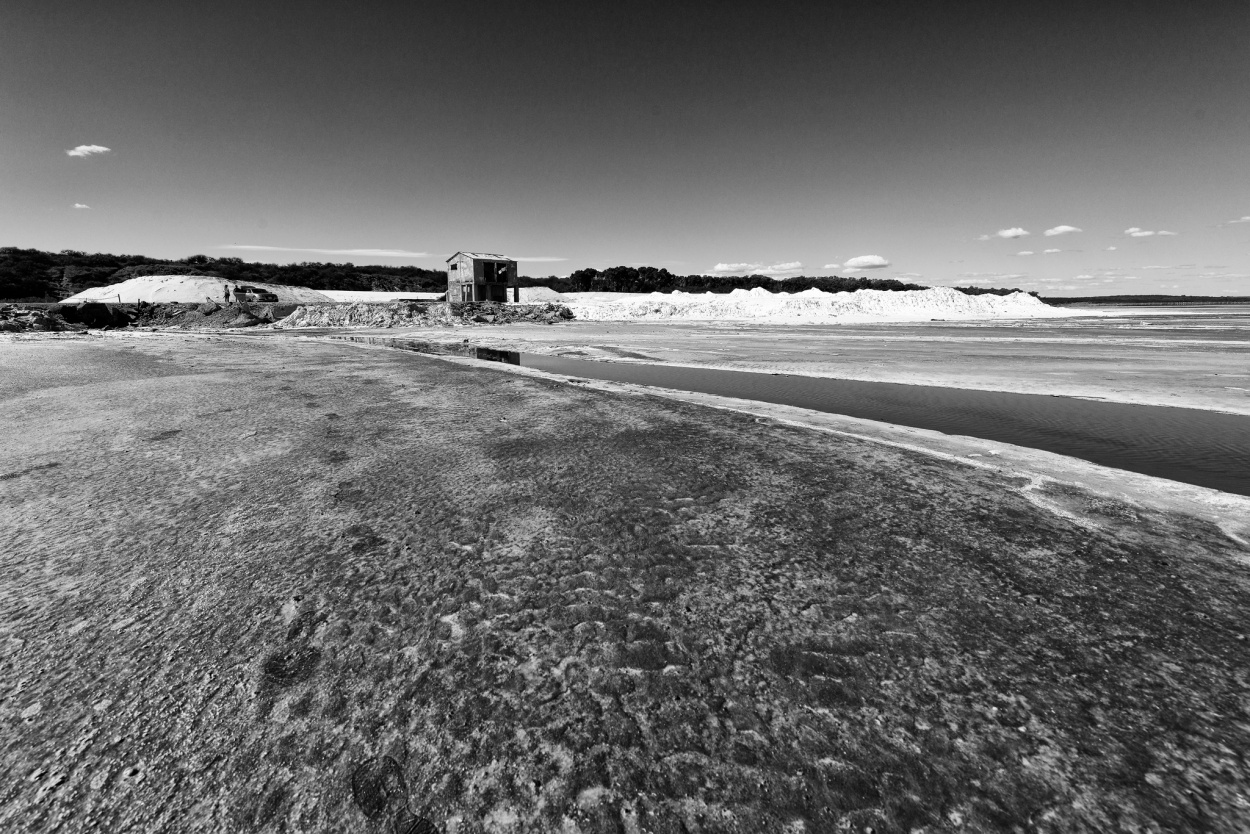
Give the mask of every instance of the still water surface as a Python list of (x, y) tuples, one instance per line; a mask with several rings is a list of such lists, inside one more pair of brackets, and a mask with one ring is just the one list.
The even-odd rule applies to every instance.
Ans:
[(1006, 393), (939, 387), (652, 365), (608, 363), (520, 353), (519, 365), (566, 375), (634, 383), (787, 405), (1035, 448), (1082, 459), (1102, 465), (1250, 496), (1250, 417), (1193, 409), (1122, 404), (1055, 396)]
[(1250, 496), (1250, 417), (1194, 409), (1120, 404), (1065, 397), (992, 392), (941, 387), (653, 365), (600, 362), (408, 340), (348, 337), (351, 341), (369, 341), (424, 353), (462, 355), (510, 363), (563, 375), (640, 384), (793, 406), (1045, 450), (1106, 466)]

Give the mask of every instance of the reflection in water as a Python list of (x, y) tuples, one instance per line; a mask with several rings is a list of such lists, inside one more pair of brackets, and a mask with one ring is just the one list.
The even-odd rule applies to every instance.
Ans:
[(520, 352), (499, 350), (492, 348), (475, 346), (467, 343), (444, 343), (382, 337), (347, 335), (333, 337), (342, 340), (381, 345), (425, 354), (461, 356), (516, 365), (520, 364)]

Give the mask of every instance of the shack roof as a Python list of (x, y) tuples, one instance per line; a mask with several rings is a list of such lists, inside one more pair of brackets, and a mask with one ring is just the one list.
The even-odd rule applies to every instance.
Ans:
[(466, 252), (457, 252), (446, 260), (450, 262), (460, 256), (463, 255), (475, 260), (501, 261), (506, 262), (515, 263), (515, 260), (507, 257), (495, 254)]

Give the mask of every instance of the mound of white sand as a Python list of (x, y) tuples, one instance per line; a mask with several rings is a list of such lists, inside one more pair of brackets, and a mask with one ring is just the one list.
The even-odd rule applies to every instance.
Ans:
[(795, 294), (772, 293), (760, 288), (749, 290), (736, 289), (727, 294), (675, 292), (671, 294), (622, 294), (615, 300), (606, 293), (565, 293), (565, 303), (579, 320), (615, 321), (630, 320), (665, 320), (750, 321), (783, 324), (817, 324), (851, 322), (1005, 319), (1045, 318), (1071, 316), (1073, 312), (1050, 306), (1025, 293), (1014, 293), (1007, 296), (985, 295), (971, 296), (951, 288), (941, 287), (914, 291), (863, 290), (841, 293), (827, 293), (814, 288)]
[(248, 286), (266, 290), (277, 295), (279, 303), (328, 303), (332, 300), (321, 292), (306, 288), (248, 282), (242, 283), (211, 276), (189, 275), (153, 275), (133, 278), (113, 285), (88, 289), (66, 299), (61, 303), (72, 303), (82, 301), (96, 301), (110, 303), (201, 303), (209, 300), (220, 303), (225, 301), (226, 287)]
[(410, 300), (433, 301), (442, 299), (444, 292), (410, 292), (388, 291), (363, 291), (323, 290), (320, 292), (334, 302), (347, 303), (388, 303), (398, 300)]
[(550, 288), (549, 287), (525, 287), (519, 288), (519, 303), (524, 304), (531, 304), (552, 302), (557, 303), (563, 303), (565, 299), (564, 295)]

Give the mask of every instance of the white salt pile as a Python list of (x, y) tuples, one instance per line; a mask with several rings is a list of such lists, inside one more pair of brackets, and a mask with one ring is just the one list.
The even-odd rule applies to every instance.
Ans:
[(538, 286), (540, 287), (523, 287), (519, 289), (519, 303), (526, 304), (532, 304), (550, 302), (564, 303), (565, 296), (547, 287)]
[(328, 303), (331, 299), (320, 292), (302, 287), (231, 281), (212, 276), (194, 275), (152, 275), (133, 278), (113, 285), (91, 288), (65, 299), (63, 303), (86, 301), (133, 304), (142, 301), (150, 303), (201, 303), (207, 300), (221, 303), (225, 301), (227, 285), (232, 291), (241, 286), (254, 287), (274, 293), (280, 303)]
[(914, 291), (859, 290), (854, 292), (830, 293), (813, 288), (794, 294), (772, 293), (760, 288), (749, 290), (736, 289), (727, 294), (675, 292), (671, 294), (620, 294), (615, 300), (606, 293), (564, 293), (563, 300), (579, 320), (613, 321), (632, 320), (741, 320), (782, 324), (812, 324), (856, 322), (1048, 318), (1070, 316), (1072, 312), (1047, 305), (1030, 295), (1018, 292), (1007, 296), (987, 295), (970, 296), (952, 288), (941, 287)]

